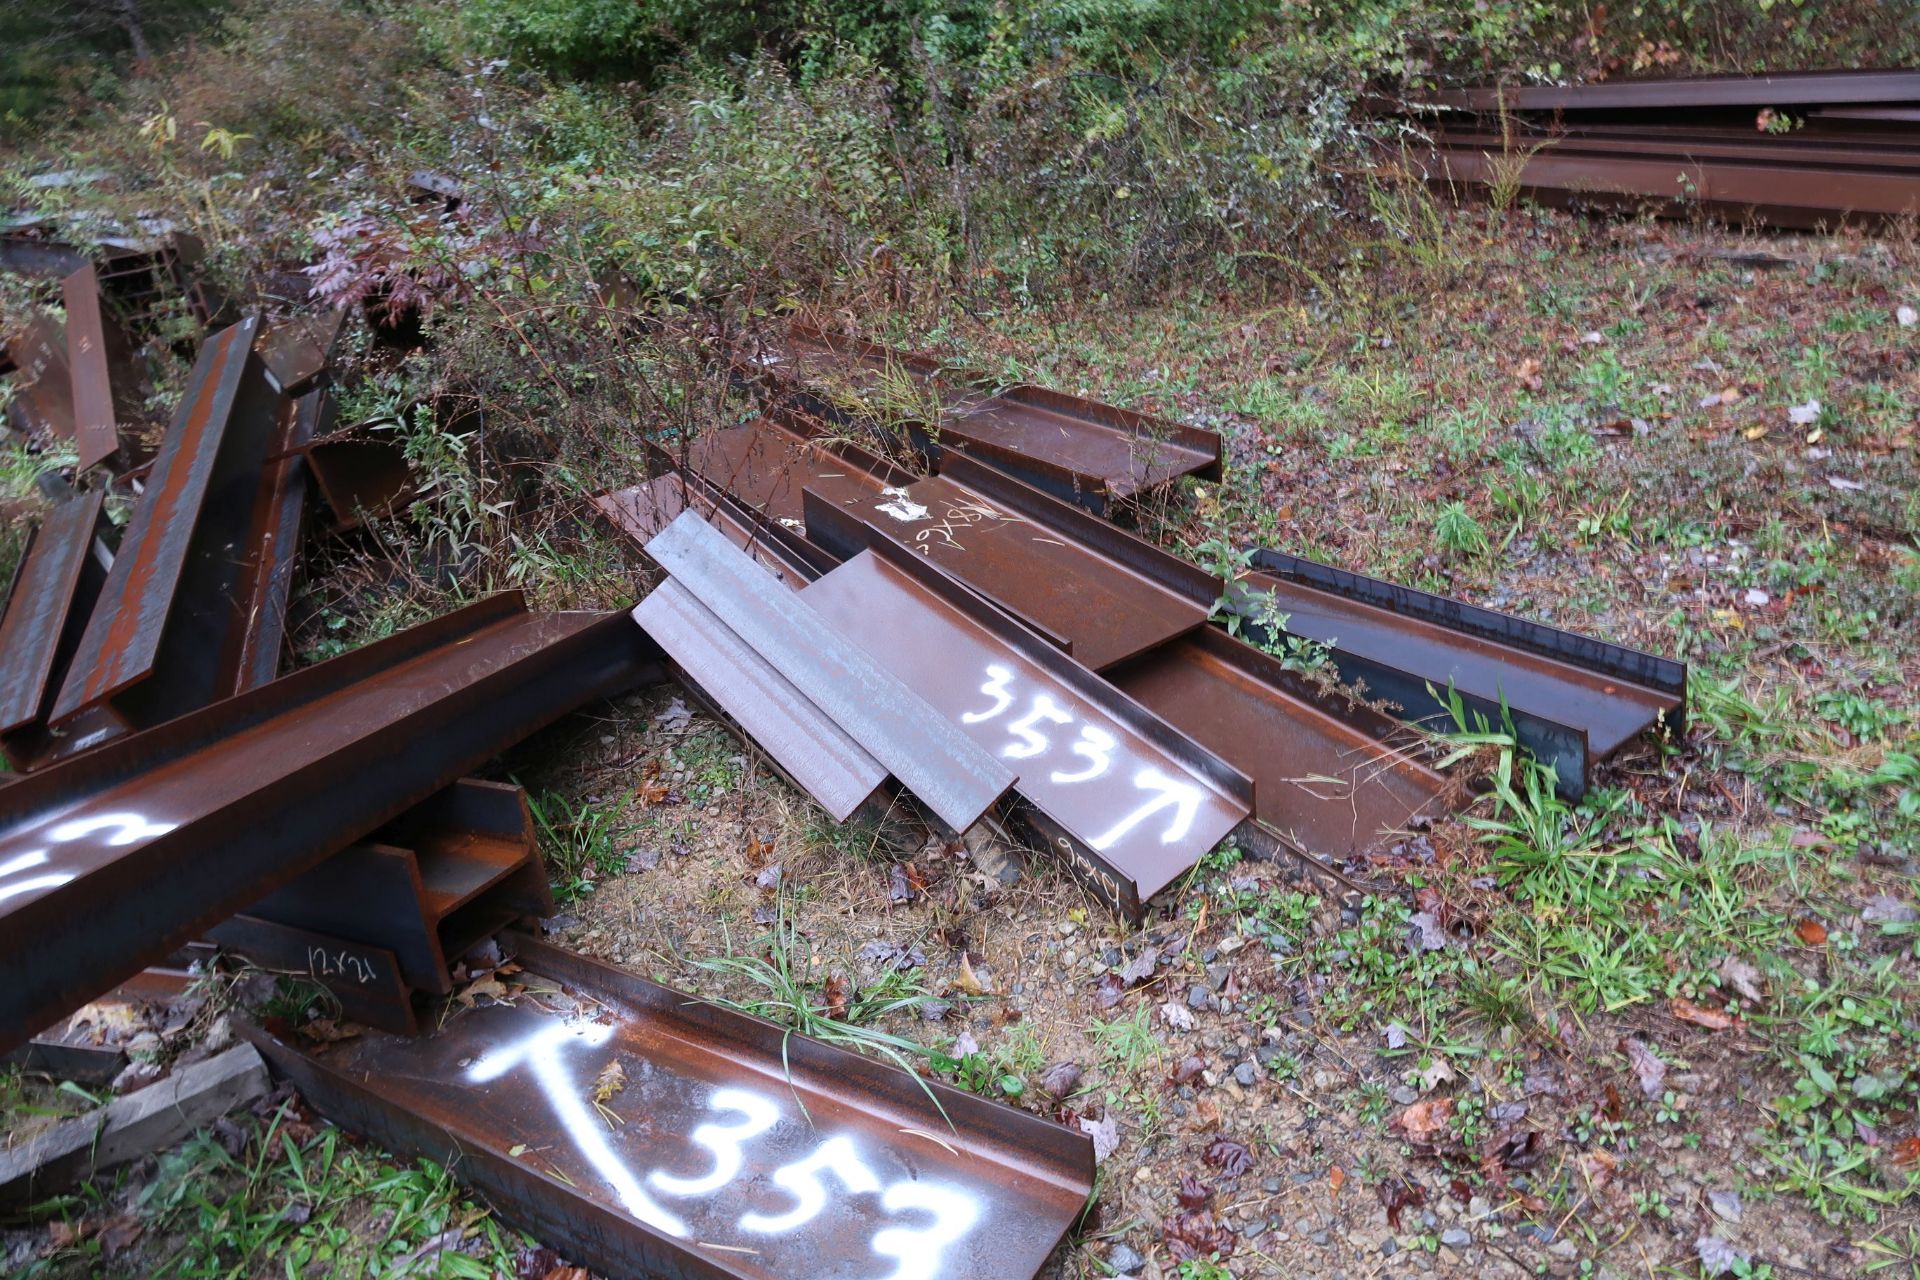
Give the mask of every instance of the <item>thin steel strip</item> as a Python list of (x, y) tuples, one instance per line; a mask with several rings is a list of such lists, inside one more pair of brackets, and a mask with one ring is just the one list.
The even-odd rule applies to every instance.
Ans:
[(71, 644), (92, 601), (83, 599), (82, 582), (94, 540), (102, 526), (104, 492), (95, 491), (57, 506), (32, 538), (0, 624), (0, 735), (13, 733), (43, 721), (57, 690), (63, 637)]
[(744, 641), (869, 752), (955, 832), (970, 828), (1015, 781), (1015, 776), (892, 676), (862, 648), (824, 623), (816, 612), (693, 512), (685, 512), (647, 546), (649, 553)]
[(118, 335), (109, 336), (95, 268), (90, 264), (62, 280), (63, 298), (67, 318), (66, 333), (79, 470), (84, 471), (112, 456), (119, 448), (112, 359), (116, 353), (109, 345)]

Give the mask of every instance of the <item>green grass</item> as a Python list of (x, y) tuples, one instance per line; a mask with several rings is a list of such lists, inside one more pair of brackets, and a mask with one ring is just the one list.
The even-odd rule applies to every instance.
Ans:
[(574, 802), (558, 792), (550, 791), (538, 796), (529, 795), (528, 801), (557, 902), (572, 903), (592, 892), (596, 881), (624, 869), (630, 852), (622, 839), (626, 833), (619, 816), (623, 806), (583, 799)]

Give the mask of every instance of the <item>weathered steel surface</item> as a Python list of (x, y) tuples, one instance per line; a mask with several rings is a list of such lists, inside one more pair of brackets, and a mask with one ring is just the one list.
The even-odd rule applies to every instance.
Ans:
[(89, 1086), (110, 1084), (128, 1062), (125, 1045), (148, 1012), (164, 1013), (186, 993), (194, 978), (186, 969), (157, 967), (146, 969), (99, 998), (85, 1010), (42, 1031), (24, 1045), (0, 1058), (0, 1062)]
[[(828, 1275), (854, 1280), (1021, 1280), (1036, 1273), (1079, 1214), (1092, 1187), (1093, 1159), (1087, 1138), (1059, 1126), (527, 939), (514, 944), (527, 994), (507, 1002), (458, 1011), (418, 1038), (366, 1035), (313, 1053), (249, 1026), (246, 1034), (324, 1115), (397, 1153), (436, 1159), (488, 1198), (503, 1216), (586, 1267), (613, 1276), (770, 1279)], [(596, 1081), (613, 1081), (595, 1110)]]
[(1145, 901), (1188, 869), (1253, 810), (1253, 785), (1244, 775), (912, 552), (883, 540), (804, 589), (803, 596), (831, 626), (851, 637), (973, 740), (1020, 772), (1019, 794), (1072, 836), (1071, 864), (1109, 902), (1137, 917)]
[(25, 769), (40, 745), (40, 735), (82, 630), (105, 581), (110, 557), (105, 545), (104, 493), (93, 492), (57, 506), (32, 538), (0, 621), (0, 744), (15, 767)]
[(88, 264), (86, 255), (67, 245), (18, 231), (0, 234), (0, 269), (16, 274), (51, 279), (64, 277)]
[(420, 1027), (410, 991), (403, 981), (396, 956), (384, 948), (323, 935), (242, 912), (210, 925), (205, 935), (222, 949), (243, 956), (258, 969), (302, 979), (323, 987), (332, 995), (345, 1019), (398, 1034), (413, 1034)]
[[(1684, 664), (1280, 553), (1262, 551), (1253, 562), (1262, 570), (1242, 580), (1247, 591), (1270, 595), (1275, 608), (1287, 617), (1286, 633), (1327, 645), (1343, 683), (1365, 682), (1369, 696), (1398, 703), (1406, 719), (1444, 729), (1452, 727), (1443, 702), (1450, 688), (1497, 729), (1505, 707), (1523, 744), (1556, 769), (1563, 793), (1575, 798), (1584, 793), (1591, 762), (1609, 755), (1662, 720), (1678, 730), (1684, 710), (1686, 670)], [(1241, 598), (1235, 608), (1257, 614), (1254, 602)]]
[(89, 708), (106, 708), (131, 727), (153, 725), (245, 686), (241, 674), (254, 600), (244, 585), (267, 551), (257, 521), (265, 462), (279, 426), (278, 401), (250, 350), (256, 320), (249, 320), (216, 334), (204, 346), (185, 397), (160, 451), (52, 714), (56, 725)]
[(1707, 107), (1783, 107), (1854, 103), (1909, 102), (1920, 99), (1920, 70), (1843, 70), (1832, 71), (1620, 80), (1569, 86), (1479, 87), (1422, 94), (1422, 101), (1434, 106), (1481, 111), (1572, 111), (1632, 109), (1664, 110)]
[(761, 516), (795, 527), (802, 525), (802, 492), (809, 487), (834, 499), (850, 501), (879, 492), (887, 483), (875, 472), (876, 463), (855, 449), (835, 449), (766, 417), (746, 424), (703, 435), (689, 445), (686, 468)]
[(1582, 207), (1639, 209), (1676, 216), (1701, 207), (1734, 218), (1752, 218), (1774, 226), (1809, 230), (1861, 219), (1882, 220), (1920, 212), (1920, 184), (1911, 172), (1852, 169), (1804, 169), (1772, 164), (1758, 158), (1752, 161), (1561, 153), (1549, 142), (1538, 150), (1511, 158), (1468, 148), (1439, 147), (1423, 158), (1423, 175), (1429, 182), (1481, 186), (1517, 184), (1518, 193), (1545, 203)]
[(1013, 784), (1015, 775), (890, 674), (860, 646), (825, 623), (804, 599), (785, 587), (693, 512), (686, 512), (648, 545), (648, 552), (693, 595), (805, 697), (832, 719), (954, 831), (966, 831)]
[(263, 685), (277, 674), (301, 540), (306, 527), (309, 473), (301, 451), (319, 428), (327, 411), (328, 389), (318, 387), (295, 399), (281, 399), (276, 410), (277, 426), (254, 501), (253, 522), (243, 546), (247, 548), (236, 587), (237, 653), (230, 691), (237, 692)]
[[(477, 942), (513, 920), (552, 914), (552, 902), (524, 792), (511, 784), (468, 778), (456, 782), (360, 843), (335, 854), (317, 867), (249, 906), (247, 916), (324, 936), (344, 951), (367, 945), (393, 956), (401, 987), (442, 996), (452, 991), (451, 964)], [(359, 982), (351, 968), (336, 964), (318, 977), (332, 987), (336, 978)]]
[(833, 559), (787, 529), (741, 508), (724, 491), (713, 488), (696, 475), (671, 471), (637, 486), (603, 494), (594, 499), (596, 508), (633, 544), (642, 547), (684, 511), (692, 509), (786, 584), (797, 589), (832, 566)]
[(121, 406), (138, 404), (138, 397), (132, 394), (131, 348), (118, 323), (105, 314), (96, 270), (89, 264), (62, 280), (66, 320), (66, 335), (78, 464), (83, 471), (113, 456), (120, 448)]
[(70, 439), (74, 436), (75, 422), (71, 377), (63, 328), (44, 313), (35, 315), (8, 337), (6, 355), (14, 369), (12, 376), (14, 391), (10, 408), (16, 427), (30, 434)]
[(284, 394), (297, 395), (307, 390), (327, 368), (347, 315), (346, 308), (334, 308), (317, 314), (292, 316), (279, 321), (257, 341), (256, 348), (274, 385)]
[(313, 478), (334, 519), (333, 529), (343, 532), (360, 527), (369, 518), (382, 518), (395, 512), (414, 492), (414, 480), (401, 447), (391, 441), (361, 437), (316, 440), (307, 447), (305, 456)]
[(1255, 813), (1260, 822), (1308, 853), (1339, 856), (1362, 851), (1438, 810), (1452, 791), (1443, 777), (1391, 743), (1398, 729), (1389, 719), (1316, 694), (1276, 660), (1216, 629), (1205, 628), (1174, 641), (1108, 674), (1120, 689), (1251, 775), (1255, 784)]
[(875, 530), (933, 562), (1055, 638), (1085, 667), (1100, 671), (1206, 623), (1212, 606), (1223, 590), (1220, 580), (1078, 509), (966, 459), (949, 456), (941, 474), (855, 502), (832, 504), (821, 495), (805, 509), (809, 538), (844, 558), (867, 545), (866, 530)]
[(663, 648), (712, 701), (720, 705), (769, 756), (836, 821), (844, 821), (886, 782), (887, 769), (678, 582), (671, 578), (649, 594), (633, 612), (634, 619)]
[(1068, 501), (1104, 512), (1110, 502), (1129, 500), (1187, 475), (1216, 478), (1221, 474), (1221, 443), (1218, 434), (1037, 386), (1013, 386), (985, 400), (943, 414), (939, 423), (939, 444), (979, 456)]
[(623, 615), (531, 615), (511, 596), (488, 601), (40, 771), (0, 791), (0, 972), (0, 1049), (8, 1048), (213, 924), (386, 823), (504, 747), (579, 705), (658, 673), (645, 637)]

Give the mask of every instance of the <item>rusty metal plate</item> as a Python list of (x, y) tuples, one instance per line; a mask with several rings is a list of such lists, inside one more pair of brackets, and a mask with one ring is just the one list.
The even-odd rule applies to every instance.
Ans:
[(801, 595), (829, 624), (856, 641), (970, 738), (1020, 773), (1019, 794), (1074, 837), (1074, 867), (1107, 901), (1136, 916), (1144, 902), (1187, 870), (1253, 811), (1253, 784), (1236, 769), (993, 608), (910, 551), (884, 541), (811, 584)]
[(1563, 86), (1487, 86), (1422, 94), (1423, 104), (1472, 110), (1563, 111), (1721, 107), (1780, 107), (1849, 103), (1910, 102), (1920, 98), (1920, 70), (1842, 70), (1834, 71), (1632, 79)]
[(1221, 474), (1221, 443), (1218, 434), (1041, 387), (1021, 384), (979, 402), (941, 414), (938, 442), (976, 455), (1059, 497), (1103, 514), (1111, 502), (1126, 501), (1188, 475), (1216, 478)]
[[(1451, 718), (1430, 688), (1442, 696), (1450, 689), (1498, 728), (1504, 706), (1521, 740), (1541, 761), (1555, 765), (1563, 792), (1576, 799), (1584, 791), (1591, 760), (1603, 758), (1663, 720), (1678, 728), (1685, 701), (1685, 665), (1473, 606), (1281, 554), (1262, 551), (1254, 563), (1273, 572), (1248, 574), (1242, 584), (1247, 591), (1270, 595), (1275, 608), (1287, 617), (1286, 633), (1327, 645), (1343, 683), (1365, 682), (1369, 697), (1398, 703), (1406, 719), (1444, 730), (1452, 728)], [(1253, 603), (1243, 599), (1235, 605), (1244, 614)]]
[(831, 566), (832, 561), (796, 535), (749, 512), (739, 510), (724, 492), (714, 490), (697, 476), (672, 471), (634, 487), (605, 493), (594, 498), (595, 507), (629, 540), (642, 548), (686, 509), (695, 511), (789, 587), (800, 588)]
[(282, 393), (295, 396), (306, 390), (327, 368), (347, 315), (347, 308), (334, 308), (317, 314), (290, 316), (278, 322), (257, 340), (256, 347), (270, 378)]
[(715, 487), (734, 496), (744, 506), (795, 531), (803, 531), (802, 492), (809, 487), (836, 499), (853, 500), (878, 492), (884, 485), (858, 457), (835, 451), (766, 417), (744, 425), (706, 434), (693, 441), (688, 451), (686, 468)]
[(7, 358), (14, 367), (11, 409), (19, 429), (30, 434), (70, 439), (75, 435), (75, 413), (72, 397), (73, 392), (63, 327), (44, 314), (36, 314), (7, 339)]
[(647, 596), (631, 615), (713, 702), (721, 706), (781, 769), (837, 821), (846, 821), (886, 780), (888, 770), (679, 583), (671, 578)]
[(399, 509), (414, 493), (414, 478), (400, 446), (388, 440), (353, 436), (316, 441), (307, 446), (305, 455), (312, 476), (333, 517), (334, 531), (343, 532), (361, 527), (368, 518), (384, 518)]
[(94, 492), (57, 505), (31, 540), (0, 624), (0, 738), (17, 767), (24, 767), (47, 716), (112, 560), (105, 547), (104, 493)]
[(878, 664), (861, 646), (825, 623), (815, 610), (694, 513), (685, 512), (647, 546), (649, 554), (736, 635), (877, 760), (940, 819), (958, 833), (973, 825), (1013, 784), (1015, 775)]
[(278, 427), (266, 461), (247, 542), (252, 553), (245, 558), (237, 588), (237, 613), (241, 620), (232, 693), (257, 687), (276, 677), (286, 630), (286, 617), (306, 521), (309, 472), (301, 453), (326, 416), (329, 391), (319, 387), (295, 399), (281, 399), (277, 409)]
[[(1064, 1128), (527, 939), (514, 942), (523, 993), (507, 1003), (458, 1011), (420, 1037), (367, 1035), (310, 1052), (250, 1026), (245, 1033), (323, 1115), (399, 1154), (436, 1159), (489, 1199), (504, 1218), (591, 1269), (612, 1276), (754, 1280), (831, 1276), (847, 1280), (1021, 1280), (1037, 1273), (1078, 1216), (1092, 1190), (1093, 1158), (1087, 1138)], [(596, 1110), (595, 1081), (619, 1080)]]
[(502, 749), (582, 703), (659, 675), (652, 647), (624, 615), (528, 615), (517, 595), (482, 603), (34, 773), (0, 791), (0, 972), (0, 1050), (12, 1045), (358, 838), (363, 837)]
[(289, 546), (266, 547), (259, 515), (267, 459), (281, 426), (280, 403), (250, 349), (256, 320), (249, 320), (218, 333), (205, 344), (176, 418), (161, 448), (52, 714), (57, 726), (89, 708), (106, 708), (125, 725), (147, 727), (242, 688), (243, 655), (256, 618), (249, 614), (256, 594), (245, 587), (266, 554), (290, 551)]
[(1205, 624), (1223, 588), (1218, 579), (1062, 502), (963, 459), (948, 458), (940, 475), (882, 491), (852, 503), (829, 502), (824, 494), (807, 507), (807, 527), (812, 540), (845, 558), (867, 544), (865, 529), (873, 529), (930, 560), (1055, 638), (1085, 667), (1099, 671)]
[(1437, 813), (1453, 793), (1445, 778), (1390, 742), (1400, 730), (1390, 719), (1321, 698), (1269, 656), (1211, 627), (1180, 638), (1108, 674), (1119, 688), (1212, 750), (1248, 771), (1255, 783), (1255, 814), (1259, 821), (1307, 853), (1342, 856), (1372, 848), (1422, 817)]
[(89, 264), (62, 280), (75, 433), (81, 471), (107, 460), (120, 450), (121, 406), (137, 406), (140, 398), (132, 392), (131, 346), (118, 324), (106, 315), (95, 269)]

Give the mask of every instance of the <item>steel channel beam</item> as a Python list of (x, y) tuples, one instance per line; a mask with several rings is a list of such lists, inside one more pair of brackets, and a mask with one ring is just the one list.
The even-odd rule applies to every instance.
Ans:
[(1017, 385), (969, 406), (942, 413), (937, 438), (940, 455), (952, 447), (985, 460), (1058, 497), (1102, 515), (1115, 502), (1126, 502), (1189, 475), (1218, 480), (1221, 474), (1221, 440), (1215, 433), (1033, 385)]
[(806, 588), (802, 595), (830, 625), (853, 638), (972, 739), (1019, 771), (1018, 793), (1069, 837), (1068, 864), (1116, 909), (1138, 919), (1147, 900), (1187, 871), (1254, 810), (1254, 785), (1242, 772), (1037, 636), (935, 564), (875, 532), (869, 548)]
[(58, 505), (31, 539), (0, 624), (0, 746), (15, 768), (27, 770), (45, 747), (45, 724), (84, 628), (107, 577), (112, 558), (105, 541), (111, 529), (104, 515), (104, 492), (95, 491)]
[[(787, 1280), (796, 1276), (914, 1277), (918, 1280), (1021, 1280), (1036, 1274), (1081, 1212), (1093, 1188), (1094, 1158), (1084, 1134), (527, 939), (511, 943), (528, 997), (450, 1013), (442, 1024), (415, 1038), (370, 1034), (314, 1052), (247, 1025), (243, 1032), (322, 1115), (400, 1155), (438, 1160), (513, 1223), (596, 1273), (681, 1280)], [(595, 1081), (622, 1081), (594, 1106)]]
[(1746, 136), (1728, 137), (1702, 134), (1656, 135), (1646, 129), (1618, 129), (1507, 135), (1446, 129), (1435, 134), (1436, 141), (1450, 151), (1475, 150), (1494, 155), (1523, 155), (1539, 147), (1560, 156), (1652, 156), (1671, 163), (1730, 161), (1817, 172), (1824, 169), (1881, 171), (1898, 175), (1920, 170), (1920, 140), (1899, 145), (1865, 144), (1846, 139), (1790, 135), (1786, 141), (1747, 132)]
[(250, 350), (257, 322), (250, 319), (216, 334), (204, 345), (176, 419), (165, 440), (52, 715), (57, 726), (89, 708), (105, 708), (128, 727), (147, 727), (246, 687), (245, 658), (255, 599), (245, 585), (261, 571), (262, 556), (291, 553), (291, 545), (263, 546), (267, 525), (261, 521), (262, 476), (273, 442), (284, 430), (277, 396)]
[(66, 320), (66, 338), (79, 469), (84, 471), (114, 456), (120, 449), (120, 404), (137, 403), (138, 397), (131, 395), (132, 373), (130, 345), (120, 327), (106, 315), (95, 269), (90, 263), (62, 280)]
[(888, 485), (904, 479), (887, 464), (851, 446), (812, 439), (790, 423), (764, 416), (744, 425), (702, 435), (688, 447), (685, 468), (763, 518), (793, 527), (802, 522), (802, 490), (811, 487), (851, 501), (880, 491)]
[(1172, 641), (1106, 674), (1118, 688), (1205, 746), (1246, 771), (1255, 783), (1255, 818), (1291, 848), (1313, 855), (1341, 857), (1364, 852), (1447, 807), (1458, 789), (1409, 750), (1392, 745), (1406, 730), (1388, 718), (1316, 689), (1272, 657), (1213, 628), (1203, 628)]
[(250, 549), (242, 562), (240, 580), (236, 583), (237, 651), (230, 687), (219, 692), (239, 692), (255, 688), (276, 677), (285, 636), (286, 619), (306, 521), (309, 473), (301, 451), (319, 428), (328, 411), (329, 389), (316, 387), (295, 399), (281, 398), (276, 410), (276, 429), (254, 498), (251, 528), (242, 546)]
[(14, 274), (51, 279), (62, 278), (87, 265), (88, 257), (72, 247), (60, 243), (22, 234), (0, 234), (0, 269)]
[(1555, 769), (1563, 796), (1583, 796), (1593, 760), (1605, 758), (1658, 723), (1679, 731), (1684, 727), (1686, 668), (1682, 663), (1274, 551), (1261, 550), (1254, 555), (1256, 571), (1243, 579), (1232, 606), (1257, 632), (1262, 594), (1287, 618), (1286, 634), (1328, 646), (1343, 683), (1365, 682), (1368, 696), (1398, 703), (1406, 720), (1444, 730), (1453, 728), (1444, 701), (1450, 689), (1495, 729), (1508, 717), (1522, 745)]
[(787, 529), (740, 507), (723, 491), (714, 489), (696, 475), (673, 471), (633, 487), (599, 495), (593, 500), (596, 508), (622, 536), (638, 547), (643, 547), (683, 511), (693, 509), (764, 567), (796, 590), (832, 567), (836, 560)]
[(320, 495), (332, 512), (334, 531), (345, 532), (361, 527), (368, 518), (383, 518), (398, 510), (413, 494), (414, 480), (401, 446), (389, 441), (357, 437), (315, 440), (306, 447), (305, 458)]
[(1014, 782), (1014, 775), (899, 682), (857, 644), (825, 624), (816, 611), (690, 510), (647, 545), (649, 554), (736, 635), (876, 759), (943, 822), (959, 833), (973, 825)]
[(1810, 230), (1845, 222), (1877, 222), (1920, 211), (1920, 184), (1911, 175), (1857, 170), (1810, 170), (1764, 164), (1538, 152), (1522, 157), (1517, 174), (1502, 170), (1503, 159), (1473, 150), (1441, 146), (1423, 160), (1424, 178), (1434, 184), (1482, 186), (1515, 182), (1526, 197), (1573, 207), (1647, 209), (1664, 216), (1685, 216), (1701, 208), (1736, 219), (1749, 218), (1778, 227)]
[(1040, 630), (1059, 638), (1081, 665), (1100, 671), (1203, 625), (1224, 588), (1219, 579), (1077, 508), (969, 460), (948, 455), (942, 473), (852, 504), (835, 504), (816, 493), (804, 516), (810, 539), (844, 559), (868, 544), (866, 531), (872, 529), (930, 559)]
[(502, 749), (579, 705), (659, 674), (655, 651), (623, 615), (528, 615), (518, 595), (495, 598), (37, 772), (0, 791), (0, 962), (10, 981), (0, 987), (0, 1050), (4, 1050), (421, 801)]
[(1709, 107), (1775, 107), (1913, 102), (1920, 99), (1920, 70), (1845, 70), (1834, 71), (1623, 80), (1570, 86), (1487, 86), (1429, 93), (1423, 96), (1423, 105), (1482, 111), (1575, 111), (1633, 109), (1662, 110)]
[(258, 340), (256, 346), (269, 376), (278, 390), (287, 395), (298, 395), (308, 390), (327, 369), (347, 315), (346, 308), (334, 308), (316, 315), (291, 316), (277, 323)]

